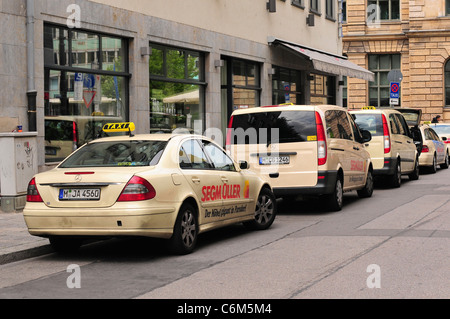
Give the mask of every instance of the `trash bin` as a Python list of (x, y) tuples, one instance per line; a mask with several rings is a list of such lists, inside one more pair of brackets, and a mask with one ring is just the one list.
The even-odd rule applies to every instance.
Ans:
[(37, 138), (37, 132), (14, 132), (10, 133), (0, 133), (0, 187), (1, 209), (4, 212), (13, 212), (24, 208), (26, 201), (26, 195), (28, 184), (32, 178), (38, 171)]

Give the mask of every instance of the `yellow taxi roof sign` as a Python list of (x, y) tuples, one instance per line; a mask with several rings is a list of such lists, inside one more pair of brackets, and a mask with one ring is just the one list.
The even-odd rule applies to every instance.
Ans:
[(131, 122), (126, 122), (122, 123), (108, 123), (103, 126), (103, 131), (107, 133), (114, 132), (131, 132), (135, 130), (135, 124)]
[(279, 104), (279, 106), (283, 106), (294, 105), (293, 103), (281, 103), (283, 104)]
[(364, 110), (375, 110), (377, 109), (373, 106), (366, 106), (361, 108)]

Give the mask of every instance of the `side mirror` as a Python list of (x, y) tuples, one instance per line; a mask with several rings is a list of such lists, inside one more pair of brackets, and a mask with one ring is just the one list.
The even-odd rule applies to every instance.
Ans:
[(240, 161), (239, 164), (240, 169), (243, 170), (249, 169), (249, 165), (247, 161)]
[(372, 140), (372, 136), (370, 132), (370, 131), (362, 129), (361, 131), (360, 129), (361, 133), (362, 139), (361, 143), (366, 143)]
[(447, 141), (447, 137), (442, 137), (443, 142), (444, 141)]

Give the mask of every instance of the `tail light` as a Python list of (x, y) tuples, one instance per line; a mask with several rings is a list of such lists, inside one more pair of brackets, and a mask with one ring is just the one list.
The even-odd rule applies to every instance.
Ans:
[(127, 184), (117, 200), (118, 202), (131, 201), (139, 201), (152, 199), (156, 196), (156, 192), (153, 186), (146, 180), (137, 176), (133, 176)]
[(386, 154), (390, 152), (391, 148), (390, 136), (389, 129), (386, 118), (384, 114), (382, 114), (383, 129), (384, 141), (384, 153)]
[(72, 139), (73, 143), (73, 150), (74, 152), (77, 148), (78, 143), (77, 130), (77, 125), (75, 121), (72, 124), (72, 131), (73, 135)]
[(422, 153), (426, 153), (429, 152), (429, 149), (427, 145), (423, 145), (422, 148)]
[(230, 152), (231, 150), (231, 144), (232, 132), (233, 116), (231, 116), (228, 127), (227, 131), (226, 142), (226, 151)]
[(316, 122), (317, 139), (318, 161), (318, 165), (323, 165), (326, 163), (327, 159), (327, 148), (326, 141), (325, 130), (320, 114), (317, 112), (315, 112)]
[(36, 185), (35, 178), (33, 178), (29, 183), (27, 190), (27, 202), (43, 202)]

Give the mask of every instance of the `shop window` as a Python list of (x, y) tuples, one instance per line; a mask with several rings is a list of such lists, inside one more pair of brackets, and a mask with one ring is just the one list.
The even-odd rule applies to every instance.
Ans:
[(205, 112), (204, 111), (204, 89), (205, 85), (203, 71), (203, 53), (191, 51), (185, 49), (168, 47), (155, 44), (150, 44), (152, 51), (149, 61), (150, 81), (150, 112), (149, 116), (150, 120), (150, 133), (168, 133), (172, 132), (176, 129), (183, 129), (193, 133), (197, 129), (196, 133), (203, 133)]
[[(130, 76), (128, 72), (127, 41), (121, 38), (116, 38), (95, 33), (72, 30), (64, 27), (45, 24), (44, 29), (44, 83), (45, 145), (45, 162), (56, 162), (63, 159), (78, 147), (91, 140), (98, 138), (102, 133), (102, 128), (105, 123), (116, 122), (125, 122), (128, 118), (128, 80)], [(70, 141), (67, 134), (59, 134), (60, 129), (71, 128)]]
[(313, 105), (329, 104), (334, 105), (336, 104), (336, 91), (335, 86), (336, 88), (335, 82), (336, 78), (333, 76), (328, 76), (316, 74), (311, 74), (310, 79), (310, 94), (311, 98), (310, 103)]
[(301, 90), (303, 86), (302, 85), (302, 75), (300, 71), (278, 67), (274, 67), (276, 73), (272, 75), (272, 103), (275, 105), (284, 103), (305, 104)]
[(223, 56), (222, 60), (224, 64), (221, 68), (221, 84), (222, 126), (222, 131), (225, 132), (227, 127), (228, 121), (233, 111), (239, 109), (251, 108), (260, 106), (260, 96), (261, 88), (260, 71), (261, 65), (256, 62), (246, 60), (236, 59), (229, 57)]
[(381, 54), (379, 55), (368, 55), (369, 65), (369, 70), (373, 72), (375, 76), (373, 82), (369, 82), (369, 104), (376, 107), (383, 106), (390, 106), (390, 83), (388, 80), (388, 74), (390, 70), (396, 69), (400, 70), (400, 54)]

